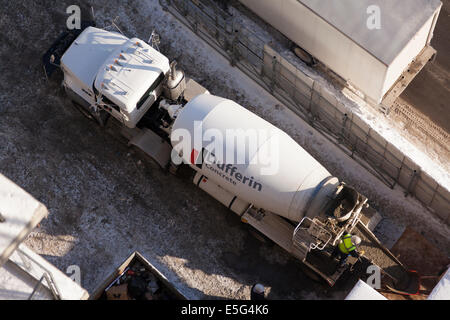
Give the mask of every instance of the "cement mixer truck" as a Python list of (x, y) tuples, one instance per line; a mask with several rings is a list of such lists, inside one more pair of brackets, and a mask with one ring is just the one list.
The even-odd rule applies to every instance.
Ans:
[(140, 149), (163, 168), (175, 174), (180, 167), (191, 169), (194, 184), (226, 206), (242, 220), (300, 260), (307, 271), (333, 286), (344, 270), (334, 268), (337, 264), (331, 254), (345, 232), (352, 232), (357, 224), (363, 224), (367, 230), (376, 217), (376, 212), (367, 207), (367, 198), (332, 175), (287, 134), (233, 101), (212, 95), (198, 83), (188, 77), (149, 43), (136, 38), (130, 39), (121, 34), (90, 26), (83, 30), (69, 31), (62, 34), (42, 58), (48, 78), (58, 68), (62, 70), (63, 76), (62, 86), (77, 108), (88, 117), (124, 136), (129, 145)]

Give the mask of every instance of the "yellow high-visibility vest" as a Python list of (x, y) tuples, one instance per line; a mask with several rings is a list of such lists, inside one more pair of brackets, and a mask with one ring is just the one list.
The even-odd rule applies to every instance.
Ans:
[(339, 248), (342, 253), (347, 254), (348, 254), (356, 249), (356, 246), (352, 243), (351, 238), (352, 236), (349, 234), (347, 234), (343, 236), (341, 241), (339, 244)]

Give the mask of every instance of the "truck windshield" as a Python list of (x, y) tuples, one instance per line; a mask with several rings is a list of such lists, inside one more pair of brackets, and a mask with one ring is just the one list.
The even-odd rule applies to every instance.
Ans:
[(140, 109), (144, 104), (149, 96), (161, 83), (164, 79), (164, 74), (161, 72), (156, 80), (150, 87), (142, 97), (137, 104), (137, 109)]

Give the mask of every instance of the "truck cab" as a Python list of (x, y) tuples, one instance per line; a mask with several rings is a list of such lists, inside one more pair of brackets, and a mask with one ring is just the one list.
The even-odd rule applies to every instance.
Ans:
[(96, 116), (100, 112), (107, 112), (126, 126), (133, 129), (139, 121), (162, 93), (164, 82), (170, 71), (169, 59), (140, 39), (134, 38), (130, 39), (121, 34), (92, 27), (88, 27), (76, 38), (61, 58), (61, 68), (64, 74), (63, 86), (70, 98)]

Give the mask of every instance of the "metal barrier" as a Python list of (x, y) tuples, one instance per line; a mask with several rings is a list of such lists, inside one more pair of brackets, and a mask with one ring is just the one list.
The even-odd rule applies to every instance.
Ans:
[(61, 300), (61, 295), (57, 286), (54, 278), (51, 272), (49, 271), (37, 261), (21, 249), (17, 247), (16, 251), (18, 255), (21, 259), (26, 269), (29, 271), (33, 268), (30, 262), (33, 262), (35, 266), (40, 267), (38, 268), (42, 271), (42, 275), (27, 300), (32, 300), (35, 295), (38, 291), (40, 287), (44, 286), (44, 279), (47, 283), (47, 287), (52, 294), (55, 300)]
[(450, 224), (450, 193), (425, 173), (409, 158), (373, 130), (361, 119), (338, 101), (336, 97), (323, 86), (285, 59), (249, 28), (236, 22), (229, 14), (220, 8), (211, 0), (160, 0), (161, 6), (190, 28), (200, 37), (230, 61), (231, 65), (237, 67), (287, 106), (304, 120), (331, 140), (345, 152), (391, 188), (398, 184), (406, 190), (405, 196), (412, 195), (448, 224)]

